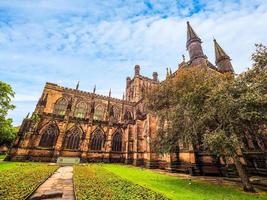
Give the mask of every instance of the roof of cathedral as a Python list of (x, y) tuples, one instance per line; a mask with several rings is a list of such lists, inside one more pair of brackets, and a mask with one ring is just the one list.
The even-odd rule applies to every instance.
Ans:
[(218, 43), (215, 38), (214, 40), (215, 56), (216, 61), (215, 61), (217, 65), (217, 61), (218, 62), (223, 58), (229, 58), (230, 60), (230, 57), (229, 57)]
[(199, 40), (197, 41), (201, 42), (201, 40), (191, 26), (188, 20), (187, 23), (187, 47), (190, 41), (191, 42), (193, 40)]

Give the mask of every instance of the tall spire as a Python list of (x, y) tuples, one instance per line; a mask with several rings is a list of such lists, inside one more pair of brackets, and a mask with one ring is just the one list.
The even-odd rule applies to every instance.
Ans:
[(215, 38), (214, 40), (215, 55), (216, 61), (216, 65), (220, 60), (220, 59), (224, 57), (230, 59), (230, 58), (221, 47), (216, 40)]
[(187, 45), (188, 47), (188, 43), (192, 40), (199, 40), (197, 41), (201, 42), (201, 40), (197, 35), (196, 33), (191, 26), (188, 20), (187, 22)]
[(201, 45), (202, 41), (201, 40), (197, 35), (196, 33), (191, 26), (189, 22), (187, 22), (187, 40), (186, 47), (189, 52), (190, 60), (191, 61), (196, 60), (194, 59), (202, 58), (206, 59), (207, 57), (204, 55), (203, 50)]
[(234, 73), (233, 67), (232, 66), (230, 57), (229, 57), (215, 39), (214, 40), (215, 56), (215, 62), (218, 68), (218, 71), (223, 73), (225, 72), (229, 72)]

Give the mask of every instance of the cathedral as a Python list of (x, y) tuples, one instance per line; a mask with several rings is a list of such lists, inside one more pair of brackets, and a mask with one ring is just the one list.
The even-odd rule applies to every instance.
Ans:
[[(159, 155), (151, 150), (151, 142), (157, 135), (157, 117), (147, 111), (147, 103), (144, 98), (145, 92), (162, 82), (158, 80), (158, 72), (153, 72), (152, 77), (143, 76), (139, 65), (134, 66), (134, 76), (126, 78), (126, 85), (125, 94), (122, 99), (113, 98), (110, 91), (108, 96), (98, 95), (95, 88), (92, 92), (80, 91), (78, 83), (75, 89), (63, 87), (53, 83), (46, 83), (40, 98), (31, 117), (27, 116), (22, 123), (16, 140), (6, 159), (14, 161), (24, 161), (57, 162), (61, 159), (68, 158), (77, 158), (81, 162), (110, 162), (130, 164), (137, 166), (142, 166), (148, 168), (159, 168), (175, 172), (183, 172), (195, 175), (203, 175), (207, 174), (228, 176), (236, 174), (223, 159), (216, 157), (212, 154), (195, 149), (191, 144), (179, 144), (177, 152), (163, 155)], [(179, 73), (179, 69), (186, 67), (204, 67), (222, 73), (234, 73), (230, 58), (214, 39), (215, 57), (215, 64), (211, 63), (203, 52), (201, 40), (187, 21), (187, 39), (186, 46), (190, 58), (187, 62), (184, 58), (175, 71), (168, 76), (174, 76)], [(264, 156), (264, 150), (252, 145), (251, 152), (242, 152), (243, 162), (251, 173), (267, 175), (267, 171), (266, 160)]]

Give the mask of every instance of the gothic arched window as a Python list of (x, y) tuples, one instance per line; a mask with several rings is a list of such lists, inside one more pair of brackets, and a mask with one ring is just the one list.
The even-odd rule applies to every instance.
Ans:
[(55, 144), (58, 133), (58, 129), (55, 124), (51, 124), (47, 126), (44, 131), (41, 138), (39, 145), (41, 147), (53, 147)]
[(98, 130), (96, 130), (93, 134), (91, 138), (91, 143), (90, 141), (91, 147), (90, 149), (93, 150), (101, 150), (104, 145), (105, 139), (105, 137), (103, 131), (102, 132), (99, 128)]
[(74, 116), (80, 118), (84, 118), (86, 113), (87, 107), (86, 103), (84, 102), (80, 102), (76, 107), (75, 111)]
[(65, 114), (68, 104), (67, 100), (63, 98), (62, 98), (60, 99), (56, 102), (56, 103), (54, 107), (54, 113), (58, 115), (65, 115)]
[(67, 132), (65, 137), (64, 146), (67, 150), (68, 149), (78, 150), (80, 146), (80, 142), (82, 134), (82, 132), (80, 128), (76, 127)]
[(128, 120), (132, 120), (133, 119), (132, 116), (131, 112), (127, 110), (126, 110), (124, 115), (124, 119)]
[(104, 116), (105, 109), (103, 105), (97, 105), (95, 109), (94, 115), (94, 119), (97, 120), (103, 120)]
[(121, 132), (116, 132), (113, 137), (112, 140), (112, 151), (114, 151), (121, 152), (122, 150), (122, 136)]

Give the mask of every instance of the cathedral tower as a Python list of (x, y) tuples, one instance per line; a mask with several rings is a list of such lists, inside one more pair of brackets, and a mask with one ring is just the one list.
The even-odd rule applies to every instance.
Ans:
[(229, 57), (217, 42), (214, 38), (215, 57), (215, 62), (217, 66), (219, 72), (223, 73), (227, 72), (234, 73), (233, 67), (232, 66), (230, 57)]
[(207, 57), (204, 55), (203, 50), (201, 45), (202, 41), (201, 40), (197, 35), (191, 26), (189, 22), (187, 22), (187, 40), (186, 47), (189, 52), (190, 61), (191, 63), (195, 63), (197, 64), (201, 63), (201, 61), (206, 59)]

